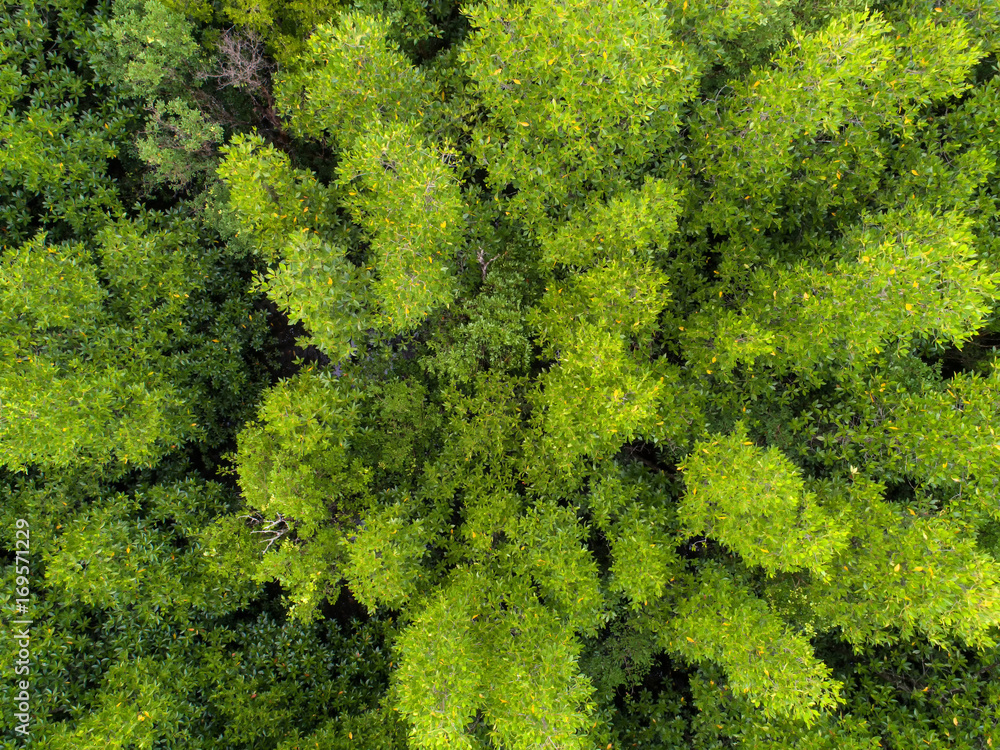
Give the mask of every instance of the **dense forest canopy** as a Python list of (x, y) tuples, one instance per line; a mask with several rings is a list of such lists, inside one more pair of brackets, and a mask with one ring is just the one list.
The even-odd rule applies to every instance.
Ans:
[[(988, 748), (1000, 745), (1000, 321), (1000, 69), (1000, 3), (981, 0), (481, 0), (33, 0), (5, 4), (0, 39), (0, 437), (6, 621), (31, 619), (29, 670), (13, 645), (1, 651), (4, 747), (239, 750), (626, 748)], [(30, 718), (15, 715), (26, 689)]]

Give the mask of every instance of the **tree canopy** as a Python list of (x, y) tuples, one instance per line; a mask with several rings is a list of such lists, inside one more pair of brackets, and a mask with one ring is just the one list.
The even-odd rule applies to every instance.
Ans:
[[(0, 452), (7, 621), (31, 619), (31, 668), (15, 674), (17, 649), (2, 650), (4, 706), (30, 682), (30, 722), (3, 713), (4, 747), (247, 750), (629, 748), (988, 748), (1000, 743), (1000, 198), (1000, 5), (986, 1), (684, 0), (371, 0), (209, 3), (204, 0), (37, 0), (4, 6), (0, 35)], [(30, 556), (16, 554), (17, 529), (30, 529)]]

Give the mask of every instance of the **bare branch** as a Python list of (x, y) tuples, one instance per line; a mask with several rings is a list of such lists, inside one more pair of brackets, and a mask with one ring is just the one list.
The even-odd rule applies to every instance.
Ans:
[(487, 260), (484, 249), (480, 246), (477, 250), (477, 260), (480, 266), (483, 280), (484, 282), (486, 280), (488, 269), (491, 264), (499, 258), (505, 257), (506, 252), (500, 255), (496, 255)]
[(252, 96), (262, 96), (265, 100), (271, 98), (267, 83), (275, 65), (265, 56), (263, 40), (256, 32), (246, 29), (237, 30), (230, 28), (223, 32), (217, 48), (219, 55), (219, 62), (216, 72), (201, 72), (199, 78), (218, 80), (222, 88), (231, 87), (245, 91)]
[(287, 535), (291, 530), (287, 520), (281, 513), (277, 513), (273, 520), (269, 520), (263, 517), (259, 511), (255, 511), (250, 514), (236, 517), (247, 520), (249, 525), (261, 527), (252, 529), (250, 533), (266, 535), (268, 541), (262, 551), (263, 555), (279, 540)]
[(266, 56), (264, 43), (260, 35), (251, 30), (230, 28), (224, 31), (217, 47), (218, 55), (217, 69), (213, 72), (203, 72), (198, 75), (203, 80), (217, 80), (221, 88), (231, 87), (246, 92), (254, 102), (256, 111), (277, 133), (276, 142), (287, 145), (287, 138), (275, 108), (275, 103), (270, 83), (276, 65)]

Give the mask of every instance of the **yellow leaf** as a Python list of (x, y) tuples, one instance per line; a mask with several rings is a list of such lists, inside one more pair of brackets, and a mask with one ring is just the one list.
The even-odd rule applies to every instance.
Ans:
[(910, 171), (912, 172), (911, 173), (916, 176), (919, 176), (919, 173), (914, 169)]
[(692, 643), (696, 642), (691, 638), (690, 637), (686, 637), (686, 640)]
[(899, 571), (901, 566), (897, 563), (894, 567), (894, 571), (898, 572)]

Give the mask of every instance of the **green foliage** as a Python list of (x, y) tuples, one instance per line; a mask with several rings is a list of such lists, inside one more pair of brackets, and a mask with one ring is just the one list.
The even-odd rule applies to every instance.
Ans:
[(300, 535), (311, 536), (318, 522), (326, 517), (328, 504), (363, 489), (363, 477), (355, 476), (351, 481), (346, 474), (348, 467), (346, 449), (356, 417), (357, 403), (352, 394), (336, 380), (324, 375), (307, 371), (293, 379), (283, 381), (266, 395), (259, 413), (259, 422), (241, 432), (238, 469), (242, 491), (249, 504), (269, 517), (281, 515), (297, 521)]
[(211, 98), (199, 89), (209, 64), (197, 40), (196, 26), (171, 4), (152, 0), (115, 0), (111, 16), (96, 28), (89, 51), (90, 61), (97, 79), (111, 86), (123, 96), (142, 105), (148, 114), (144, 131), (136, 138), (135, 149), (138, 157), (151, 168), (150, 181), (178, 188), (184, 187), (197, 177), (212, 172), (214, 145), (222, 141), (223, 128), (203, 112)]
[(342, 14), (336, 27), (323, 24), (308, 40), (308, 51), (294, 61), (289, 72), (280, 79), (276, 95), (279, 107), (288, 114), (294, 133), (311, 138), (332, 137), (344, 148), (348, 148), (379, 122), (389, 125), (419, 118), (419, 112), (434, 91), (423, 74), (387, 43), (388, 24), (379, 18), (361, 14)]
[(841, 521), (817, 505), (815, 496), (808, 492), (797, 468), (776, 448), (761, 450), (748, 441), (745, 428), (741, 424), (732, 436), (696, 445), (684, 468), (685, 482), (688, 489), (678, 507), (678, 515), (686, 533), (692, 536), (711, 536), (739, 554), (748, 564), (761, 566), (768, 574), (807, 568), (822, 579), (832, 558), (847, 545), (848, 530)]
[(412, 717), (417, 743), (427, 747), (445, 747), (452, 744), (468, 747), (474, 746), (463, 730), (475, 717), (483, 681), (485, 649), (480, 646), (474, 620), (476, 596), (472, 580), (467, 576), (441, 592), (427, 606), (413, 628), (401, 638), (398, 647), (404, 661), (397, 678), (401, 685), (399, 703), (404, 712)]
[[(889, 393), (887, 380), (882, 379), (870, 384), (869, 407), (876, 408), (874, 393), (879, 395), (877, 402), (884, 412), (883, 419), (869, 418), (864, 426), (843, 426), (841, 439), (850, 450), (849, 458), (865, 468), (878, 465), (880, 477), (885, 480), (914, 479), (925, 492), (941, 492), (947, 499), (941, 504), (951, 518), (980, 524), (984, 519), (997, 516), (997, 507), (986, 499), (993, 487), (998, 450), (995, 433), (998, 377), (1000, 372), (994, 364), (988, 377), (961, 373), (948, 381), (922, 392)], [(958, 494), (949, 494), (950, 489), (958, 489)]]
[[(288, 589), (294, 615), (303, 621), (312, 620), (320, 603), (337, 598), (340, 577), (333, 565), (341, 560), (341, 531), (324, 523), (333, 515), (345, 526), (350, 524), (368, 491), (370, 471), (347, 453), (357, 420), (358, 400), (349, 387), (326, 373), (316, 373), (311, 369), (278, 384), (265, 395), (256, 422), (250, 424), (239, 434), (236, 468), (244, 497), (252, 510), (245, 520), (251, 534), (260, 534), (261, 559), (253, 564), (252, 578), (261, 582), (276, 578)], [(215, 554), (241, 532), (223, 527), (216, 531)]]
[(889, 505), (878, 497), (878, 488), (859, 480), (857, 494), (851, 501), (858, 519), (852, 526), (851, 544), (832, 563), (837, 573), (830, 584), (810, 593), (818, 617), (841, 630), (843, 639), (854, 645), (888, 643), (911, 637), (917, 631), (936, 645), (955, 638), (977, 647), (994, 647), (996, 626), (1000, 620), (1000, 570), (995, 559), (979, 550), (963, 526), (944, 517), (918, 518), (913, 511)]
[[(871, 191), (871, 181), (881, 170), (877, 160), (861, 156), (871, 151), (881, 157), (875, 134), (884, 127), (904, 139), (914, 136), (915, 107), (962, 93), (968, 71), (981, 54), (964, 33), (961, 24), (951, 28), (918, 21), (893, 40), (883, 17), (858, 13), (835, 20), (818, 33), (798, 37), (778, 57), (773, 68), (755, 70), (737, 85), (723, 107), (713, 102), (703, 104), (691, 138), (698, 146), (692, 155), (704, 171), (711, 192), (702, 217), (718, 232), (733, 232), (744, 236), (783, 224), (787, 200), (796, 203), (785, 191), (821, 182), (821, 207), (853, 206), (856, 194)], [(816, 153), (810, 145), (825, 134), (831, 145)], [(926, 48), (941, 50), (927, 55)]]
[(548, 287), (540, 305), (529, 316), (547, 353), (558, 361), (542, 378), (542, 390), (535, 396), (550, 441), (557, 444), (570, 457), (576, 454), (592, 456), (606, 455), (656, 421), (664, 380), (640, 358), (666, 299), (666, 277), (658, 269), (629, 262), (612, 261), (574, 278), (565, 289)]
[[(891, 1), (871, 11), (856, 0), (623, 2), (489, 0), (460, 9), (450, 1), (362, 0), (344, 11), (325, 3), (49, 0), (6, 8), (0, 36), (0, 396), (0, 537), (14, 550), (16, 519), (31, 518), (33, 744), (40, 747), (249, 748), (832, 748), (991, 747), (998, 736), (997, 645), (1000, 628), (996, 317), (1000, 225), (995, 181), (1000, 149), (995, 10), (986, 3)], [(0, 600), (10, 608), (19, 573), (8, 567)], [(4, 743), (18, 739), (6, 714)]]
[(542, 238), (543, 261), (571, 266), (586, 267), (607, 260), (636, 257), (642, 260), (653, 259), (656, 249), (665, 250), (669, 239), (676, 229), (676, 217), (680, 210), (677, 187), (666, 180), (647, 180), (640, 189), (619, 194), (606, 203), (600, 203), (582, 210), (572, 221), (562, 225), (554, 233)]
[(342, 247), (323, 241), (316, 235), (303, 230), (288, 237), (281, 261), (271, 275), (262, 280), (261, 286), (273, 300), (286, 309), (291, 320), (301, 322), (309, 332), (313, 344), (337, 362), (348, 359), (356, 347), (354, 343), (370, 325), (372, 315), (367, 291), (371, 273), (349, 262)]
[[(99, 281), (123, 285), (141, 280), (142, 269), (108, 264), (108, 276), (101, 280), (89, 253), (81, 246), (51, 246), (42, 235), (5, 256), (0, 271), (0, 288), (10, 300), (4, 311), (6, 354), (0, 377), (0, 396), (9, 415), (0, 429), (3, 463), (17, 472), (32, 464), (63, 468), (83, 459), (99, 464), (151, 464), (172, 446), (194, 433), (191, 412), (162, 368), (163, 350), (177, 314), (175, 301), (183, 296), (185, 285), (145, 291), (134, 303), (148, 316), (147, 326), (122, 326), (129, 316), (114, 317), (115, 298)], [(129, 249), (137, 254), (162, 253), (169, 236), (159, 238), (151, 234), (144, 249)], [(107, 256), (115, 255), (113, 243), (122, 238), (107, 234), (101, 248)], [(168, 314), (166, 325), (157, 325), (156, 312), (162, 309)], [(138, 272), (140, 279), (127, 279)]]
[(339, 168), (340, 184), (347, 193), (346, 205), (370, 239), (370, 257), (378, 275), (371, 291), (379, 307), (378, 326), (394, 333), (412, 328), (437, 308), (450, 302), (454, 294), (450, 265), (463, 228), (463, 203), (456, 181), (445, 161), (445, 157), (424, 144), (413, 127), (402, 125), (376, 128), (356, 141)]
[(572, 748), (586, 747), (583, 734), (591, 686), (575, 667), (578, 647), (549, 611), (524, 598), (526, 591), (508, 593), (509, 605), (501, 609), (498, 593), (483, 592), (473, 570), (463, 571), (426, 607), (412, 628), (401, 638), (399, 648), (404, 660), (399, 673), (399, 704), (414, 726), (410, 741), (418, 747), (476, 747), (464, 730), (482, 712), (483, 720), (492, 726), (490, 737), (514, 749), (551, 745)]
[(138, 156), (153, 168), (157, 179), (176, 186), (187, 185), (198, 173), (212, 170), (213, 145), (222, 141), (222, 129), (219, 125), (209, 122), (203, 114), (181, 99), (173, 99), (165, 102), (160, 100), (154, 101), (152, 117), (147, 127), (146, 134), (137, 142)]
[(856, 715), (866, 718), (874, 730), (895, 747), (918, 743), (927, 746), (990, 747), (995, 745), (1000, 723), (1000, 699), (996, 679), (998, 665), (995, 654), (979, 654), (950, 646), (945, 649), (916, 641), (875, 650), (850, 673), (853, 691), (849, 700)]
[[(227, 21), (249, 30), (265, 39), (269, 50), (283, 63), (291, 59), (305, 47), (305, 40), (319, 24), (327, 23), (336, 13), (340, 4), (335, 0), (310, 1), (296, 0), (277, 2), (265, 0), (261, 2), (246, 0), (229, 0), (222, 5), (221, 14)], [(189, 0), (171, 0), (175, 5)], [(207, 14), (208, 6), (204, 6), (203, 14)]]
[(487, 120), (472, 133), (472, 153), (488, 169), (490, 186), (500, 190), (510, 183), (519, 191), (510, 206), (530, 223), (538, 223), (549, 210), (558, 214), (561, 205), (577, 203), (584, 195), (599, 197), (623, 188), (632, 171), (652, 156), (665, 150), (679, 128), (678, 108), (693, 94), (694, 72), (681, 48), (670, 37), (666, 17), (656, 9), (639, 2), (616, 5), (582, 0), (575, 2), (536, 2), (520, 5), (493, 1), (470, 7), (470, 20), (477, 30), (461, 52), (476, 94), (487, 112)]
[(515, 557), (516, 571), (522, 577), (532, 576), (543, 601), (553, 610), (563, 617), (567, 629), (593, 635), (600, 618), (602, 595), (598, 585), (596, 564), (583, 543), (586, 531), (577, 520), (575, 510), (541, 502), (505, 530), (507, 537), (522, 542), (521, 547), (527, 554)]
[(793, 631), (788, 625), (717, 566), (706, 566), (702, 571), (693, 592), (682, 599), (675, 616), (664, 629), (660, 637), (667, 648), (693, 662), (710, 662), (720, 665), (727, 674), (730, 687), (736, 694), (742, 694), (767, 717), (784, 716), (810, 724), (841, 701), (841, 684), (831, 679), (830, 669), (815, 657), (807, 638)]
[(611, 553), (613, 561), (610, 571), (610, 589), (624, 595), (629, 599), (632, 609), (637, 609), (661, 598), (680, 569), (679, 559), (671, 543), (664, 509), (653, 507), (641, 502), (632, 502), (621, 511), (618, 520), (605, 532), (611, 541)]
[(4, 250), (27, 241), (41, 231), (53, 232), (55, 241), (82, 239), (105, 221), (107, 214), (121, 210), (113, 181), (107, 173), (107, 161), (118, 154), (117, 140), (127, 131), (131, 118), (118, 96), (99, 89), (91, 79), (84, 54), (78, 54), (71, 41), (87, 35), (94, 20), (73, 0), (4, 6), (3, 51), (0, 61), (0, 198), (0, 225)]
[(255, 251), (270, 264), (279, 257), (283, 247), (290, 242), (290, 236), (305, 231), (318, 232), (330, 226), (329, 208), (332, 201), (331, 191), (316, 181), (313, 174), (291, 168), (288, 157), (256, 135), (244, 136), (233, 137), (221, 151), (225, 158), (218, 168), (218, 175), (229, 189), (229, 203), (241, 227), (240, 231), (247, 233)]
[(345, 575), (353, 593), (371, 612), (382, 606), (397, 610), (414, 597), (421, 586), (420, 562), (427, 553), (424, 541), (427, 535), (422, 520), (415, 519), (407, 507), (405, 501), (386, 508), (376, 515), (369, 515), (364, 526), (351, 538)]
[(727, 683), (725, 678), (716, 668), (699, 669), (690, 679), (692, 699), (699, 712), (692, 721), (693, 735), (698, 747), (721, 748), (736, 742), (746, 746), (763, 746), (787, 748), (850, 748), (854, 750), (874, 750), (881, 745), (879, 738), (869, 732), (866, 721), (846, 712), (839, 715), (828, 715), (818, 722), (768, 716)]
[[(406, 125), (374, 131), (357, 141), (339, 168), (339, 191), (321, 186), (311, 174), (292, 169), (284, 156), (257, 138), (236, 138), (222, 150), (227, 156), (218, 173), (230, 187), (233, 208), (262, 258), (281, 261), (273, 275), (262, 280), (261, 286), (307, 326), (325, 352), (341, 360), (349, 356), (363, 330), (371, 324), (394, 333), (412, 328), (439, 306), (447, 305), (454, 295), (450, 266), (462, 227), (462, 201), (454, 179), (441, 155), (423, 145), (416, 131)], [(345, 206), (370, 238), (369, 258), (372, 265), (361, 267), (347, 261), (345, 250), (307, 233), (331, 229), (328, 203), (342, 194)], [(374, 269), (374, 281), (365, 283)]]
[(179, 14), (157, 0), (116, 0), (112, 17), (99, 30), (95, 46), (91, 52), (91, 62), (97, 74), (105, 80), (115, 83), (125, 96), (143, 98), (153, 91), (161, 91), (168, 95), (180, 93), (184, 84), (184, 78), (191, 75), (201, 64), (201, 50), (195, 40), (193, 26)]
[(532, 345), (524, 318), (524, 290), (527, 280), (517, 267), (500, 260), (496, 265), (490, 265), (487, 282), (477, 296), (467, 301), (461, 311), (456, 310), (455, 315), (462, 314), (469, 319), (460, 326), (454, 327), (442, 326), (439, 336), (428, 343), (435, 355), (424, 363), (429, 372), (464, 383), (470, 382), (481, 372), (524, 374), (530, 366), (532, 355)]
[[(113, 610), (130, 609), (130, 615), (138, 620), (157, 620), (169, 614), (179, 618), (192, 609), (211, 614), (229, 612), (233, 603), (224, 599), (233, 594), (244, 597), (253, 589), (244, 582), (237, 584), (243, 591), (227, 591), (220, 585), (198, 545), (182, 545), (186, 536), (199, 530), (200, 526), (184, 529), (183, 515), (199, 505), (210, 508), (220, 505), (219, 488), (188, 482), (184, 484), (157, 486), (145, 494), (112, 497), (102, 503), (93, 505), (69, 521), (56, 546), (46, 560), (46, 584), (52, 595), (74, 598), (82, 604), (98, 609)], [(174, 520), (170, 527), (163, 527), (168, 520)]]
[[(819, 373), (833, 359), (846, 368), (866, 364), (890, 345), (901, 354), (918, 338), (961, 346), (982, 325), (994, 298), (995, 276), (976, 262), (968, 220), (955, 213), (938, 216), (916, 206), (903, 209), (868, 218), (843, 241), (844, 253), (857, 257), (824, 266), (802, 263), (790, 269), (758, 272), (748, 281), (754, 300), (743, 308), (748, 320), (724, 320), (728, 330), (749, 330), (748, 340), (719, 336), (706, 308), (695, 317), (696, 323), (687, 332), (695, 366), (727, 372), (737, 365), (774, 362), (778, 370)], [(711, 337), (714, 343), (700, 348), (698, 338)], [(811, 332), (830, 335), (810, 336)]]

